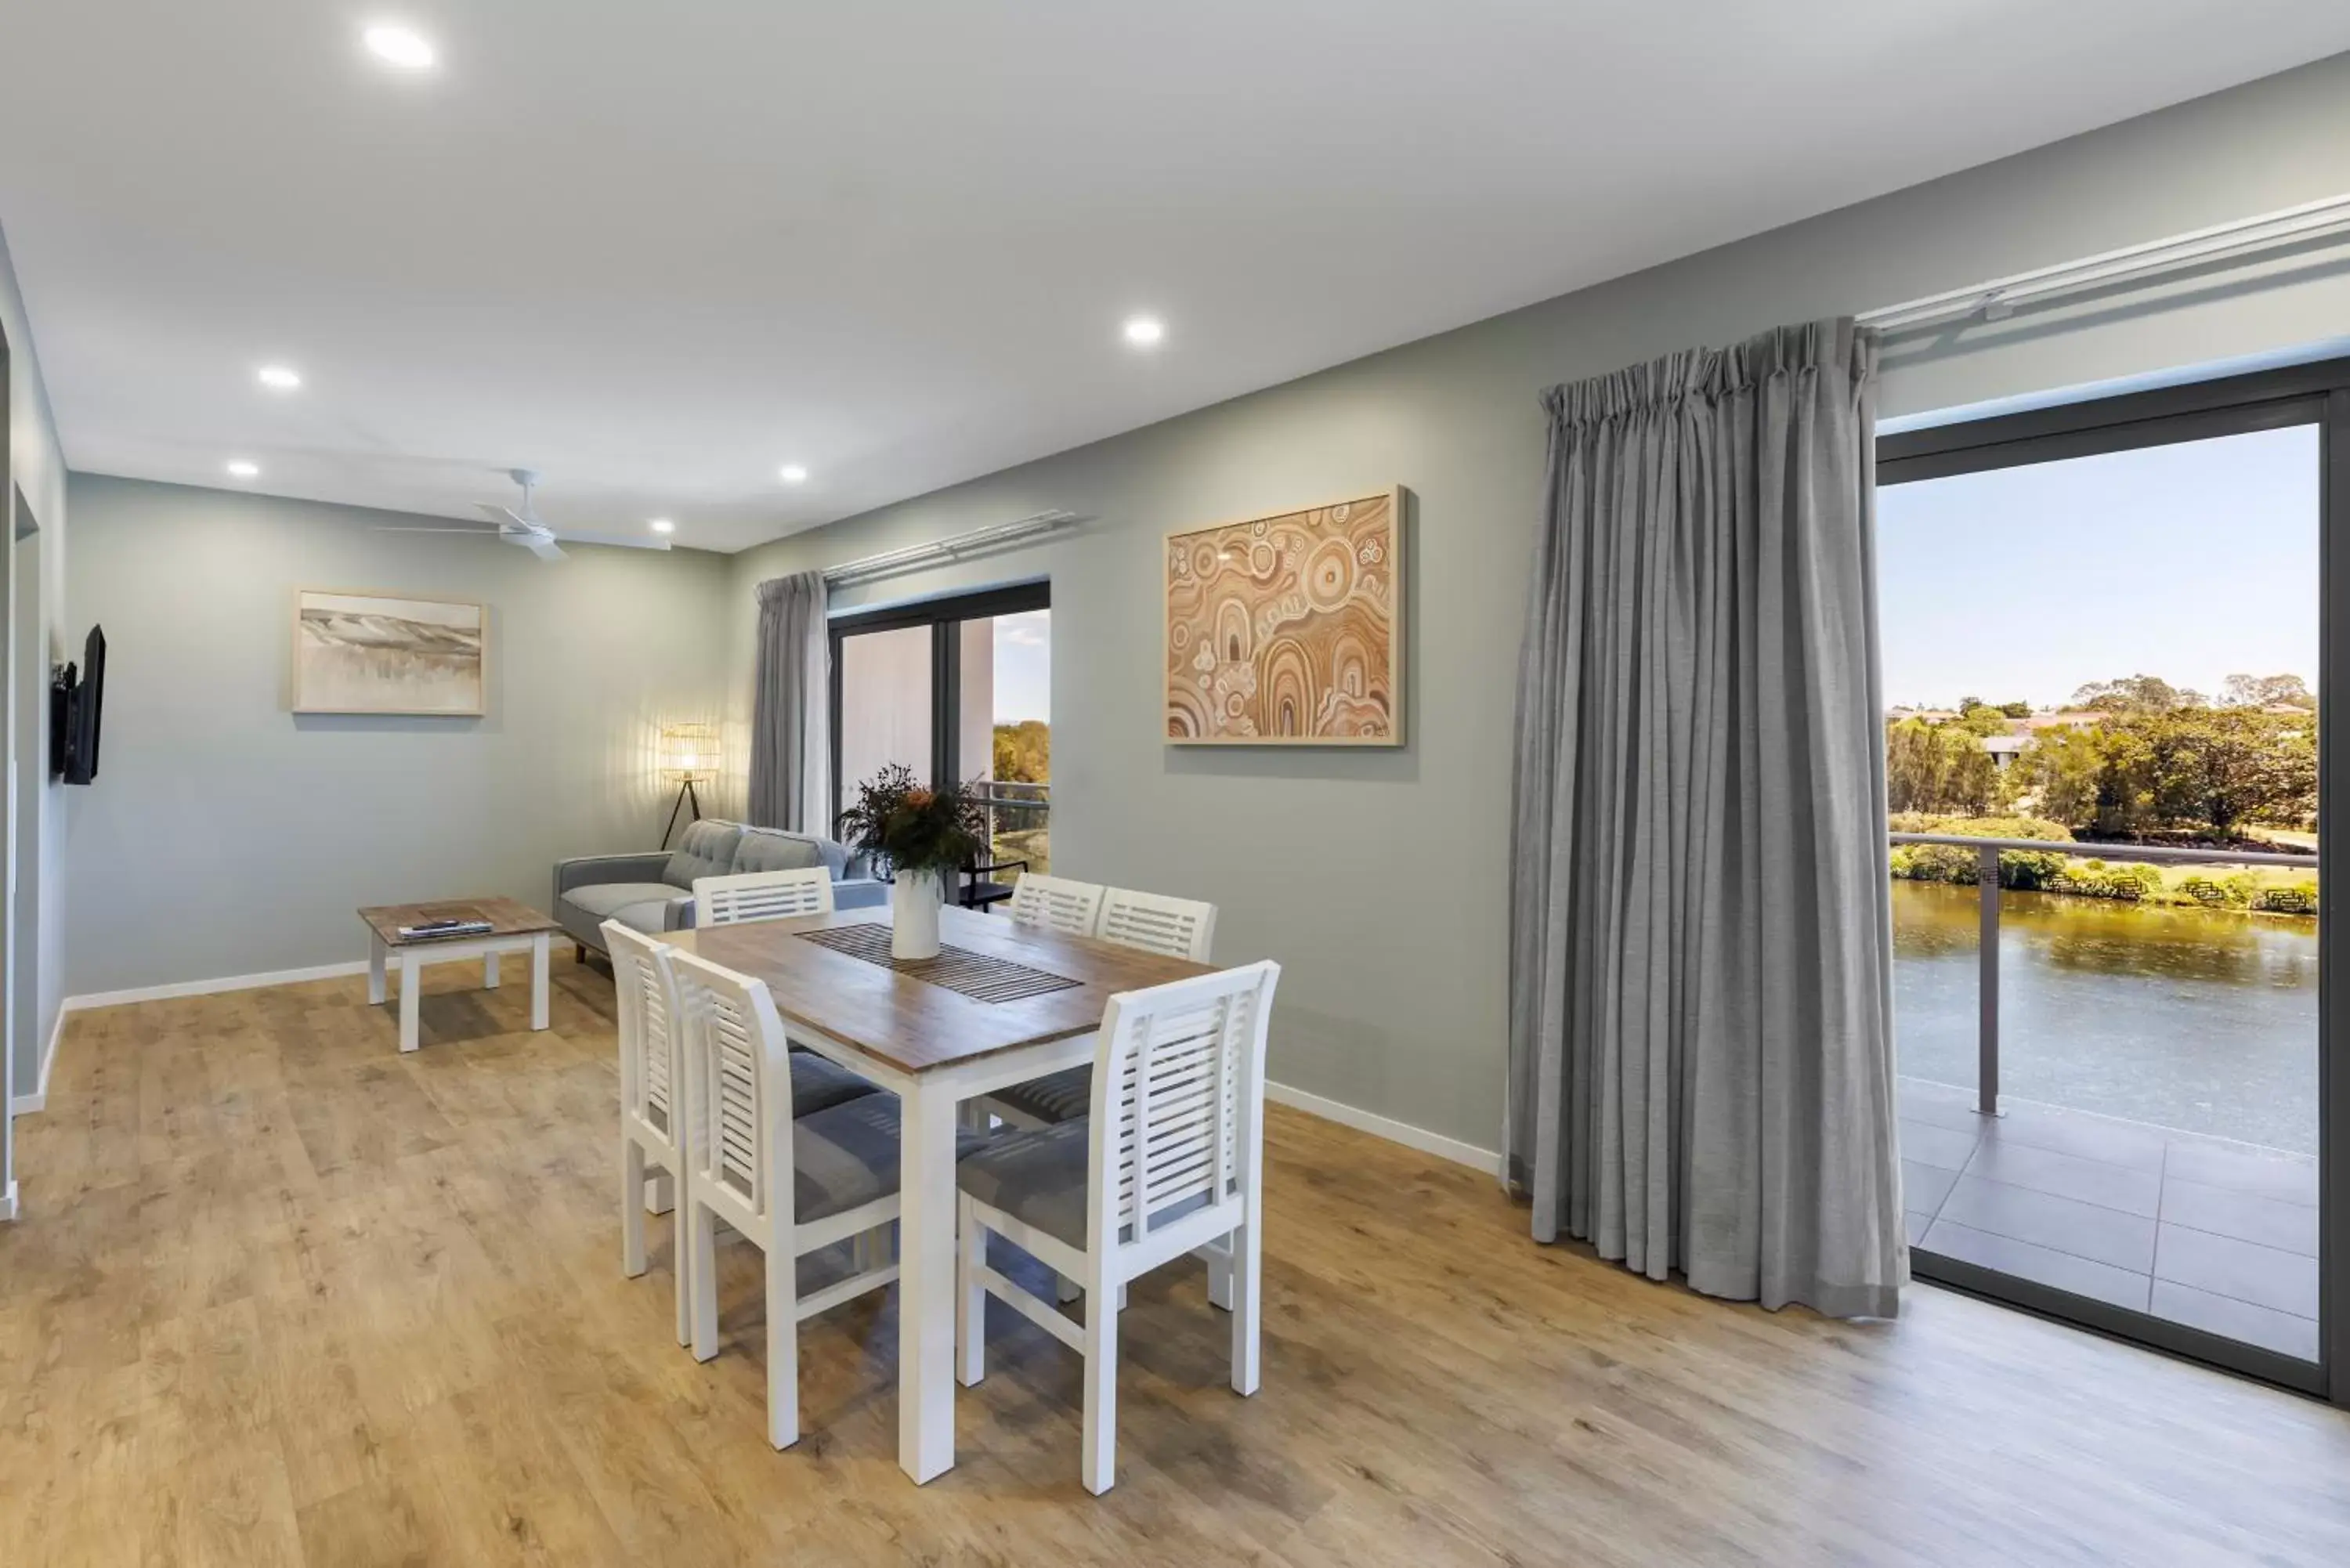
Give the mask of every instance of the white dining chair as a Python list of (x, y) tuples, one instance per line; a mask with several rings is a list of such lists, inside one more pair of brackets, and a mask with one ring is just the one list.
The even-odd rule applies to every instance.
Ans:
[(1218, 909), (1213, 904), (1116, 888), (1107, 888), (1096, 933), (1102, 940), (1197, 962), (1207, 962), (1211, 950)]
[[(645, 1213), (677, 1210), (679, 1217), (672, 1221), (672, 1267), (675, 1277), (678, 1344), (689, 1341), (691, 1277), (682, 1190), (687, 1181), (684, 1122), (675, 985), (669, 961), (671, 950), (614, 920), (601, 926), (616, 980), (620, 1089), (621, 1218), (624, 1274), (634, 1279), (648, 1272)], [(647, 1181), (649, 1170), (658, 1170), (669, 1184), (668, 1194), (657, 1198)]]
[(1100, 885), (1024, 871), (1014, 883), (1008, 912), (1014, 922), (1069, 936), (1088, 937), (1096, 934), (1100, 908), (1107, 889)]
[(862, 1247), (848, 1276), (803, 1297), (798, 1293), (796, 1260), (811, 1252), (881, 1231), (899, 1219), (899, 1107), (896, 1096), (874, 1092), (794, 1118), (793, 1064), (779, 1016), (764, 983), (679, 950), (671, 957), (679, 1002), (690, 1123), (708, 1130), (690, 1149), (681, 1204), (691, 1270), (690, 1340), (695, 1359), (707, 1362), (719, 1353), (714, 1226), (722, 1220), (764, 1253), (769, 1439), (779, 1449), (798, 1440), (797, 1323), (896, 1280), (899, 1269), (893, 1258), (868, 1267)]
[(832, 879), (827, 867), (814, 867), (696, 877), (692, 883), (696, 927), (712, 927), (745, 921), (832, 914), (835, 908)]
[[(1125, 1282), (1203, 1245), (1226, 1254), (1232, 1287), (1230, 1380), (1235, 1393), (1253, 1395), (1259, 1385), (1264, 1045), (1279, 965), (1267, 961), (1110, 997), (1098, 1033), (1091, 1112), (1086, 1118), (1003, 1135), (960, 1161), (956, 1369), (960, 1383), (974, 1386), (984, 1376), (984, 1300), (993, 1294), (1085, 1356), (1082, 1483), (1097, 1495), (1114, 1484), (1118, 1310)], [(1082, 1327), (987, 1263), (989, 1234), (1000, 1235), (1086, 1289)]]

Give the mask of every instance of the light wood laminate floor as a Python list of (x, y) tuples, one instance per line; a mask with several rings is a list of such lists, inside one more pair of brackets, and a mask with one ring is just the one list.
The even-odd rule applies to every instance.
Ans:
[(802, 1444), (780, 1455), (764, 1445), (758, 1257), (735, 1246), (722, 1258), (723, 1354), (699, 1366), (673, 1345), (666, 1221), (656, 1220), (653, 1272), (619, 1276), (611, 987), (601, 971), (556, 962), (552, 1031), (528, 1032), (526, 987), (482, 993), (455, 969), (432, 974), (420, 1054), (400, 1057), (392, 1013), (365, 1006), (363, 977), (74, 1014), (44, 1112), (19, 1122), (24, 1220), (0, 1229), (0, 1560), (11, 1564), (973, 1563), (2350, 1563), (2350, 1417), (2318, 1405), (1921, 1286), (1899, 1323), (1849, 1325), (1711, 1302), (1526, 1240), (1523, 1218), (1478, 1174), (1287, 1111), (1270, 1118), (1263, 1392), (1243, 1401), (1226, 1389), (1224, 1320), (1206, 1309), (1196, 1262), (1138, 1282), (1124, 1323), (1118, 1486), (1098, 1501), (1078, 1488), (1078, 1359), (996, 1305), (989, 1380), (958, 1397), (958, 1469), (920, 1490), (896, 1466), (893, 1296), (883, 1292), (804, 1327)]

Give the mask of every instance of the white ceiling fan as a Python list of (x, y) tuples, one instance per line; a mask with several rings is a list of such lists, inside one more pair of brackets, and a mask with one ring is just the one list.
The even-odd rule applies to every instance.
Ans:
[(490, 520), (481, 524), (452, 523), (444, 526), (381, 525), (383, 531), (419, 534), (452, 534), (500, 539), (526, 549), (544, 561), (566, 558), (558, 541), (666, 551), (671, 547), (669, 539), (655, 537), (624, 537), (556, 529), (536, 514), (532, 493), (543, 476), (536, 471), (517, 468), (508, 472), (522, 492), (519, 508), (494, 503), (476, 504)]

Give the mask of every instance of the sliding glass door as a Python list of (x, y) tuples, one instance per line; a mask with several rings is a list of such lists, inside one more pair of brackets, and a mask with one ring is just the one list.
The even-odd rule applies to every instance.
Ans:
[(1905, 1199), (1917, 1274), (2293, 1386), (2345, 1398), (2345, 1193), (2350, 1064), (2340, 1041), (2343, 924), (2322, 918), (2323, 828), (2345, 786), (2342, 741), (2321, 726), (2321, 702), (2345, 661), (2345, 493), (2350, 483), (2350, 361), (1888, 437), (1880, 441), (1880, 576)]
[(855, 784), (890, 763), (906, 765), (925, 781), (976, 783), (989, 805), (993, 857), (973, 884), (975, 898), (1007, 886), (1024, 870), (1050, 870), (1050, 586), (1037, 584), (834, 618), (832, 624), (835, 815)]

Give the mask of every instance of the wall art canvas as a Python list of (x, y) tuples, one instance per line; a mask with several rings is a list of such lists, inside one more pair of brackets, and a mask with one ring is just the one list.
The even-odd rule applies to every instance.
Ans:
[(1165, 556), (1165, 735), (1173, 744), (1399, 745), (1403, 728), (1402, 555), (1406, 492), (1399, 488), (1334, 504), (1170, 535)]
[(477, 716), (484, 712), (486, 607), (481, 604), (356, 592), (303, 590), (296, 595), (294, 659), (294, 708), (298, 712)]

